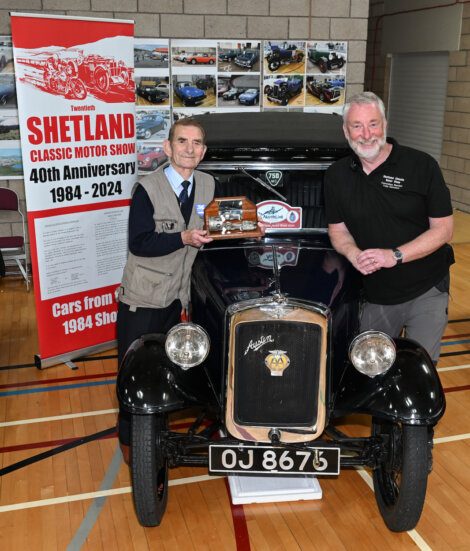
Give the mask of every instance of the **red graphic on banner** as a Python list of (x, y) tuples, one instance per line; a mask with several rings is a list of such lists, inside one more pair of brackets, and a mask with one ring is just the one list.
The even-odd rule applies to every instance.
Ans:
[(32, 48), (43, 47), (44, 37), (53, 36), (55, 45), (66, 48), (81, 44), (85, 42), (90, 43), (106, 38), (125, 36), (133, 37), (134, 31), (133, 23), (116, 20), (110, 21), (98, 19), (93, 20), (87, 19), (56, 17), (46, 17), (34, 18), (34, 32), (29, 24), (30, 19), (14, 15), (11, 19), (11, 27), (15, 48)]
[(108, 103), (133, 102), (135, 85), (133, 78), (133, 68), (128, 68), (122, 60), (117, 61), (113, 58), (94, 54), (84, 56), (82, 49), (66, 49), (51, 53), (46, 50), (41, 52), (36, 52), (28, 57), (20, 55), (15, 61), (30, 68), (20, 79), (37, 87), (48, 93), (60, 95), (73, 100), (83, 100), (87, 97), (88, 93), (101, 100)]

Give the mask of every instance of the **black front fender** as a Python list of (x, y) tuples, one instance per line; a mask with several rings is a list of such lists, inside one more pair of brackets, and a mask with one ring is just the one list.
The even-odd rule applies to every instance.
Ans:
[(444, 413), (446, 404), (444, 394), (436, 368), (426, 351), (417, 343), (407, 339), (399, 338), (395, 339), (397, 354), (395, 362), (388, 372), (383, 375), (373, 378), (360, 374), (352, 365), (348, 366), (342, 379), (335, 400), (335, 416), (353, 413), (366, 413), (378, 418), (410, 424), (423, 425), (435, 425)]
[(120, 406), (128, 412), (136, 414), (146, 414), (168, 412), (180, 410), (186, 407), (201, 404), (205, 405), (212, 402), (209, 386), (202, 365), (185, 371), (171, 362), (168, 358), (165, 351), (165, 335), (159, 334), (145, 335), (133, 343), (126, 354), (118, 373), (117, 380), (117, 395)]

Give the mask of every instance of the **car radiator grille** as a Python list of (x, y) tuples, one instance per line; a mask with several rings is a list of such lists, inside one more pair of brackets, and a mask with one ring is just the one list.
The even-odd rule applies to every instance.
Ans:
[[(317, 416), (317, 403), (321, 346), (321, 327), (315, 324), (272, 320), (239, 324), (236, 329), (234, 371), (234, 421), (241, 425), (265, 425), (279, 427), (293, 426), (304, 427), (315, 425)], [(273, 376), (270, 370), (265, 364), (265, 360), (273, 350), (281, 350), (288, 356), (290, 363), (281, 376)], [(268, 342), (255, 351), (250, 348), (250, 342), (260, 342), (263, 337), (270, 336), (273, 342)]]

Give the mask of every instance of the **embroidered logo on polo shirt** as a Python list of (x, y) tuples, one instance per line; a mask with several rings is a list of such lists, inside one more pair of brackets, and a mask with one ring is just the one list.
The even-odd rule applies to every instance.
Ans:
[(390, 189), (399, 190), (403, 188), (404, 183), (405, 179), (397, 176), (389, 176), (384, 174), (382, 177), (381, 185), (385, 188)]

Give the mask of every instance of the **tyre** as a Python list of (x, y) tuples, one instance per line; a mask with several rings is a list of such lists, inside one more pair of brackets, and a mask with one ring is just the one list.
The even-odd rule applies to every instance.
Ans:
[(151, 170), (153, 170), (153, 171), (157, 169), (159, 165), (158, 161), (157, 160), (153, 160), (151, 164)]
[(106, 70), (102, 67), (98, 67), (94, 74), (94, 79), (97, 87), (99, 91), (103, 92), (107, 92), (109, 88), (110, 83), (110, 79), (108, 74)]
[(283, 97), (281, 101), (281, 105), (283, 106), (287, 106), (288, 104), (289, 99), (286, 95), (286, 97)]
[(144, 137), (145, 139), (149, 139), (151, 137), (152, 133), (153, 132), (149, 129), (146, 129), (145, 132)]
[(264, 94), (266, 95), (270, 95), (272, 92), (272, 86), (268, 85), (266, 85), (264, 89)]
[(196, 60), (194, 59), (192, 59), (191, 62), (191, 64), (195, 65), (196, 64)]
[(271, 71), (276, 71), (280, 66), (280, 62), (276, 60), (275, 60), (268, 62), (268, 66)]
[(167, 416), (163, 414), (155, 414), (151, 415), (132, 415), (131, 426), (131, 473), (133, 492), (133, 499), (137, 517), (142, 526), (159, 526), (166, 510), (168, 494), (168, 466), (164, 448), (165, 434), (167, 427)]
[(372, 427), (372, 434), (381, 437), (384, 443), (383, 452), (373, 474), (374, 491), (378, 507), (385, 523), (390, 530), (396, 532), (407, 531), (413, 529), (419, 521), (424, 503), (427, 485), (427, 480), (432, 460), (432, 439), (429, 427), (398, 424), (374, 419)]
[(209, 60), (209, 64), (212, 65), (214, 64), (214, 62), (211, 58), (211, 60)]
[(319, 68), (322, 73), (324, 73), (326, 72), (328, 68), (326, 63), (324, 61), (320, 61), (319, 64)]
[(325, 102), (325, 97), (323, 93), (320, 93), (319, 98), (321, 102)]

